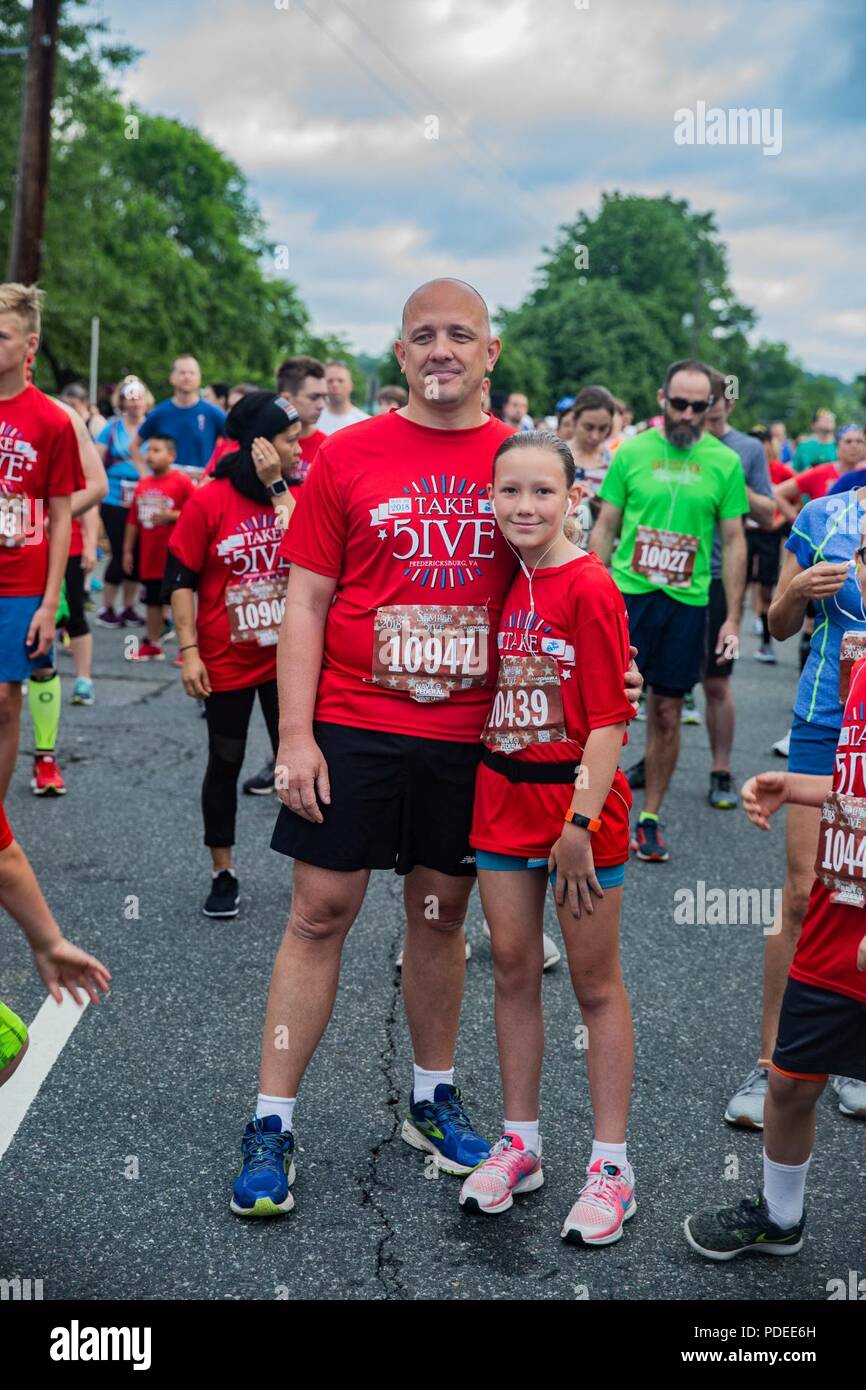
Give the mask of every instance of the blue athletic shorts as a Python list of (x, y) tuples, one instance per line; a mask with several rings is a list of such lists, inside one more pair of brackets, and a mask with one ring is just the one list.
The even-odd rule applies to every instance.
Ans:
[(839, 729), (807, 722), (794, 713), (791, 731), (788, 760), (788, 771), (795, 773), (832, 776), (835, 768), (835, 754), (839, 737)]
[(647, 686), (660, 695), (681, 699), (699, 680), (706, 647), (708, 605), (696, 606), (674, 599), (662, 591), (622, 595), (628, 612), (630, 641), (637, 649), (636, 662)]
[(36, 669), (54, 667), (53, 645), (46, 655), (33, 660), (28, 657), (25, 646), (29, 625), (42, 600), (41, 596), (10, 596), (0, 598), (0, 682), (20, 683), (28, 680)]
[[(519, 856), (500, 854), (478, 849), (476, 853), (476, 870), (515, 871), (547, 867), (547, 859), (529, 859)], [(595, 873), (601, 889), (622, 886), (625, 876), (625, 862), (619, 865), (596, 867)], [(549, 875), (552, 885), (557, 880), (555, 871)]]

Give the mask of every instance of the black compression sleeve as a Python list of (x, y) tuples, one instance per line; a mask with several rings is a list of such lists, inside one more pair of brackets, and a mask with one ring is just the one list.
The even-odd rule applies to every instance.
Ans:
[(199, 582), (199, 573), (186, 567), (169, 549), (167, 554), (161, 596), (163, 601), (167, 602), (174, 591), (180, 589), (187, 589), (196, 590)]

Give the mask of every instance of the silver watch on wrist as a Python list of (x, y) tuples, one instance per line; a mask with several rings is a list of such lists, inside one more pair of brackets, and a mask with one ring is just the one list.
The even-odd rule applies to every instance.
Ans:
[(289, 486), (285, 478), (280, 477), (273, 483), (266, 485), (266, 489), (270, 496), (275, 497), (281, 496), (289, 491)]

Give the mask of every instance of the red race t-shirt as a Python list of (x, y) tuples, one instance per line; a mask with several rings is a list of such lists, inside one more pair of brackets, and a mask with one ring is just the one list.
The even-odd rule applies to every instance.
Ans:
[[(277, 591), (284, 591), (288, 562), (280, 555), (280, 533), (273, 508), (246, 498), (226, 479), (216, 479), (192, 492), (171, 535), (169, 549), (181, 563), (198, 574), (196, 627), (199, 652), (215, 692), (258, 685), (276, 677), (276, 634), (282, 611)], [(233, 640), (228, 607), (241, 610)], [(268, 604), (269, 613), (259, 627), (259, 604)]]
[[(31, 384), (15, 397), (0, 401), (0, 596), (42, 596), (47, 578), (49, 501), (52, 497), (68, 496), (85, 486), (74, 427), (64, 411)], [(5, 541), (10, 534), (24, 535), (24, 543), (10, 546)], [(8, 499), (22, 499), (17, 503)]]
[[(528, 579), (519, 571), (508, 593), (498, 630), (499, 680), (482, 741), (493, 751), (518, 761), (573, 763), (576, 772), (590, 731), (633, 719), (634, 711), (624, 692), (624, 674), (629, 661), (628, 619), (622, 595), (597, 556), (586, 555), (560, 566), (535, 571), (532, 582), (533, 610)], [(565, 814), (574, 795), (574, 784), (543, 784), (511, 781), (504, 775), (482, 764), (478, 768), (470, 844), (479, 849), (536, 858), (545, 857), (562, 832)], [(592, 836), (593, 859), (597, 866), (619, 864), (628, 860), (630, 789), (622, 771), (617, 769), (601, 814), (602, 828)]]
[(498, 530), (486, 492), (496, 450), (513, 428), (491, 418), (479, 427), (461, 430), (427, 428), (391, 411), (326, 437), (299, 498), (281, 549), (288, 560), (339, 582), (326, 622), (323, 660), (315, 709), (317, 721), (459, 742), (475, 742), (483, 728), (496, 675), (495, 630), (516, 562)]
[(306, 481), (307, 475), (320, 447), (328, 437), (323, 431), (316, 430), (308, 436), (299, 438), (300, 456), (292, 472), (292, 478), (302, 482)]
[[(866, 911), (861, 907), (831, 901), (832, 891), (817, 877), (814, 882), (790, 972), (792, 978), (810, 985), (843, 994), (866, 1004), (866, 975), (856, 969), (857, 948), (866, 931)], [(854, 664), (835, 757), (832, 792), (866, 799), (866, 657)], [(823, 844), (828, 829), (822, 821), (819, 846)]]
[(825, 496), (834, 482), (840, 477), (840, 471), (836, 463), (830, 462), (808, 469), (796, 476), (801, 494), (814, 501)]
[(142, 580), (155, 580), (163, 577), (167, 552), (176, 523), (155, 524), (153, 519), (156, 514), (166, 509), (182, 511), (183, 507), (195, 490), (195, 485), (187, 474), (171, 468), (166, 474), (142, 478), (136, 485), (126, 523), (139, 527), (139, 575)]

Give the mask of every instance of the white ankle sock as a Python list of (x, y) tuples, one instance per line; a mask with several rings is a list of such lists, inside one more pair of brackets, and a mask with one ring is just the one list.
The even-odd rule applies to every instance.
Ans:
[(807, 1174), (812, 1156), (801, 1165), (783, 1165), (770, 1160), (765, 1150), (763, 1156), (764, 1184), (764, 1193), (771, 1221), (786, 1230), (796, 1225), (802, 1217)]
[(610, 1143), (594, 1139), (589, 1164), (591, 1168), (595, 1162), (600, 1159), (606, 1162), (610, 1162), (620, 1169), (628, 1181), (632, 1181), (634, 1176), (633, 1171), (627, 1159), (627, 1143)]
[(539, 1121), (528, 1122), (516, 1122), (505, 1119), (503, 1123), (503, 1133), (511, 1133), (520, 1137), (526, 1150), (531, 1151), (540, 1156), (541, 1150), (541, 1143), (539, 1131)]
[(257, 1098), (256, 1114), (255, 1119), (262, 1119), (269, 1115), (277, 1115), (281, 1118), (283, 1132), (291, 1131), (293, 1127), (293, 1114), (297, 1098), (274, 1097), (260, 1092)]
[(422, 1101), (433, 1101), (436, 1086), (443, 1083), (453, 1085), (454, 1068), (444, 1071), (428, 1071), (413, 1064), (414, 1082), (413, 1089), (415, 1102)]

